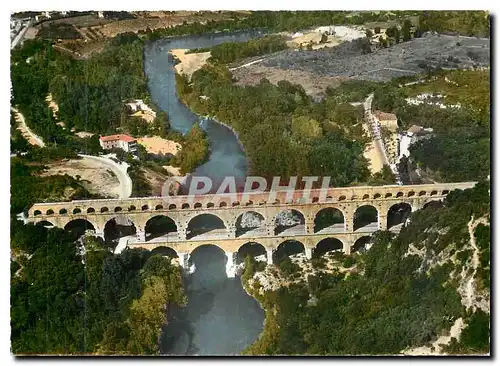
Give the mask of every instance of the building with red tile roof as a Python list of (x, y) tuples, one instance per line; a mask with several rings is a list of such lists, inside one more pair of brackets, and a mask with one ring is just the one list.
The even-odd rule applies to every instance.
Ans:
[(99, 140), (100, 140), (100, 144), (103, 149), (107, 150), (115, 148), (119, 148), (127, 152), (135, 153), (137, 150), (137, 140), (129, 135), (123, 134), (114, 134), (116, 135), (101, 136)]

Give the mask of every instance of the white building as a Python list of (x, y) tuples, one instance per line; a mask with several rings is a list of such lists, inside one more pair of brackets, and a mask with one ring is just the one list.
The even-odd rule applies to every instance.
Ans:
[(137, 140), (129, 135), (121, 134), (116, 134), (118, 135), (101, 136), (99, 140), (100, 140), (100, 144), (103, 149), (107, 150), (115, 148), (119, 148), (127, 152), (135, 153), (137, 150)]

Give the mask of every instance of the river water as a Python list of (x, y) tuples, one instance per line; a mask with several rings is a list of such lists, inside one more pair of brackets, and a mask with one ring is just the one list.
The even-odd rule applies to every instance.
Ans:
[[(225, 268), (227, 260), (223, 251), (216, 246), (203, 246), (196, 249), (191, 255), (191, 261), (195, 268), (195, 272), (185, 277), (185, 288), (189, 304), (183, 309), (174, 308), (169, 310), (169, 323), (164, 329), (160, 343), (161, 354), (192, 355), (217, 355), (238, 354), (257, 339), (262, 330), (265, 314), (256, 300), (244, 291), (239, 278), (227, 278)], [(176, 96), (174, 61), (168, 50), (173, 49), (184, 49), (208, 47), (225, 42), (246, 41), (261, 35), (258, 31), (245, 32), (178, 37), (151, 42), (145, 46), (145, 71), (148, 78), (148, 87), (154, 103), (168, 113), (172, 128), (183, 133), (187, 132), (195, 123), (199, 123), (199, 118), (186, 107)], [(235, 135), (226, 127), (208, 118), (200, 125), (207, 133), (211, 147), (211, 153), (209, 161), (196, 169), (194, 175), (211, 177), (216, 188), (224, 176), (234, 176), (238, 181), (246, 176), (248, 162)]]

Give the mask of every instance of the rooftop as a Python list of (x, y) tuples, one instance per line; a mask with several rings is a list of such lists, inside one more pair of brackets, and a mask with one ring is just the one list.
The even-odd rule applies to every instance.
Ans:
[(386, 120), (397, 120), (397, 116), (396, 115), (392, 113), (388, 113), (377, 110), (373, 113), (375, 116), (379, 121)]
[(105, 142), (110, 141), (120, 140), (126, 142), (132, 142), (136, 141), (136, 139), (128, 135), (124, 134), (117, 134), (115, 135), (102, 136), (101, 135), (100, 140)]

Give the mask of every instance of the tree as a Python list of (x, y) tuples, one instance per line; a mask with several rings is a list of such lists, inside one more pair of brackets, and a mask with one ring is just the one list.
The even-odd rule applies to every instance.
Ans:
[(402, 29), (402, 34), (403, 42), (409, 41), (411, 38), (411, 29), (412, 25), (410, 20), (406, 19), (403, 24)]

